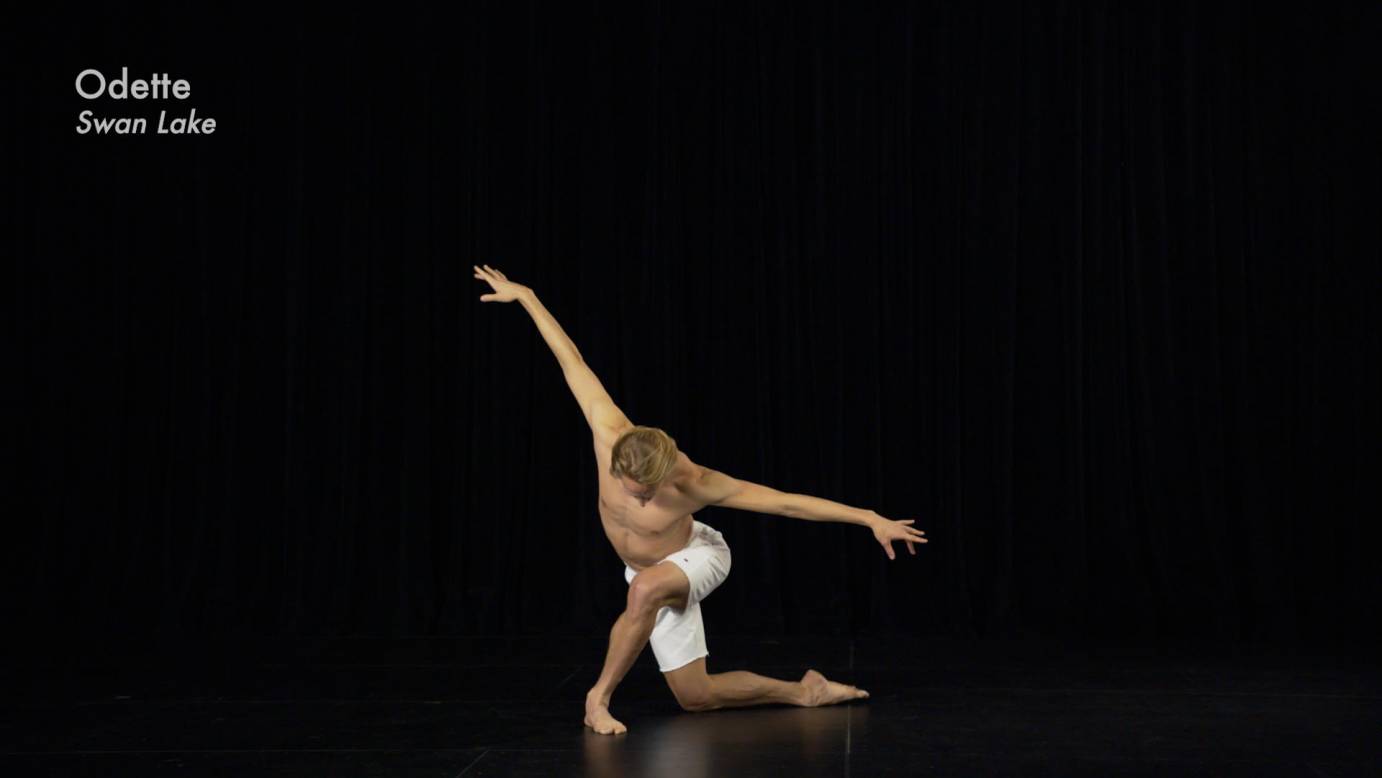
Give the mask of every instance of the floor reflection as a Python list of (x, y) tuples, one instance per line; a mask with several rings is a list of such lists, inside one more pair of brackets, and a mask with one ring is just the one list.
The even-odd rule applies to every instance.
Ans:
[(784, 774), (807, 766), (842, 765), (852, 733), (864, 731), (868, 716), (868, 705), (851, 704), (817, 708), (749, 708), (642, 718), (629, 734), (615, 737), (599, 735), (587, 729), (582, 740), (586, 775), (602, 778), (622, 778), (626, 776), (675, 776), (679, 778), (707, 778), (750, 772), (768, 765), (778, 766)]

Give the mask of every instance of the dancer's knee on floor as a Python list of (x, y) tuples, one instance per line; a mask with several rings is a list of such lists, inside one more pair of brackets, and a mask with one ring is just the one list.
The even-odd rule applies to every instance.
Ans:
[(700, 689), (674, 689), (674, 695), (682, 709), (689, 712), (696, 712), (710, 710), (718, 707), (715, 702), (708, 688)]
[(682, 709), (691, 712), (709, 710), (720, 707), (715, 697), (712, 683), (701, 662), (694, 661), (682, 667), (663, 674), (675, 698)]

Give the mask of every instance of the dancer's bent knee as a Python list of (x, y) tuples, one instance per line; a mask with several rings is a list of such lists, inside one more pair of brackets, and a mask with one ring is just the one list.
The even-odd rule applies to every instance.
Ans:
[(673, 598), (673, 593), (654, 582), (645, 582), (636, 577), (629, 587), (626, 602), (626, 613), (638, 617), (655, 616), (659, 610)]

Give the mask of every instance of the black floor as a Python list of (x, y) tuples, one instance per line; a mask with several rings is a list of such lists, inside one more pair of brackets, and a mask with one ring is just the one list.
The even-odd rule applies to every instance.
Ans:
[(582, 726), (582, 701), (603, 660), (604, 638), (304, 639), (173, 646), (117, 660), (123, 652), (99, 642), (76, 648), (81, 658), (27, 654), (6, 666), (0, 775), (145, 774), (173, 771), (196, 775), (657, 776), (973, 775), (1382, 776), (1382, 669), (1367, 656), (1202, 647), (1074, 647), (1048, 643), (971, 643), (931, 640), (711, 638), (710, 671), (744, 669), (795, 680), (808, 666), (871, 691), (869, 700), (831, 708), (770, 707), (691, 714), (680, 711), (646, 650), (617, 693), (611, 709), (631, 730), (619, 737), (597, 736)]

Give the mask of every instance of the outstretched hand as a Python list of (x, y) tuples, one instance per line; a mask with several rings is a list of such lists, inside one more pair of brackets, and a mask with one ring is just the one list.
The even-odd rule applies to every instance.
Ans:
[(481, 301), (511, 302), (519, 298), (524, 293), (531, 290), (528, 287), (509, 281), (503, 273), (487, 265), (473, 266), (475, 273), (475, 278), (487, 281), (493, 289), (493, 293), (485, 294), (480, 297)]
[(913, 524), (915, 520), (890, 520), (880, 516), (872, 526), (873, 533), (876, 539), (882, 546), (890, 560), (895, 559), (895, 554), (891, 545), (892, 541), (903, 541), (912, 555), (916, 554), (913, 543), (927, 543), (925, 532), (906, 525)]

